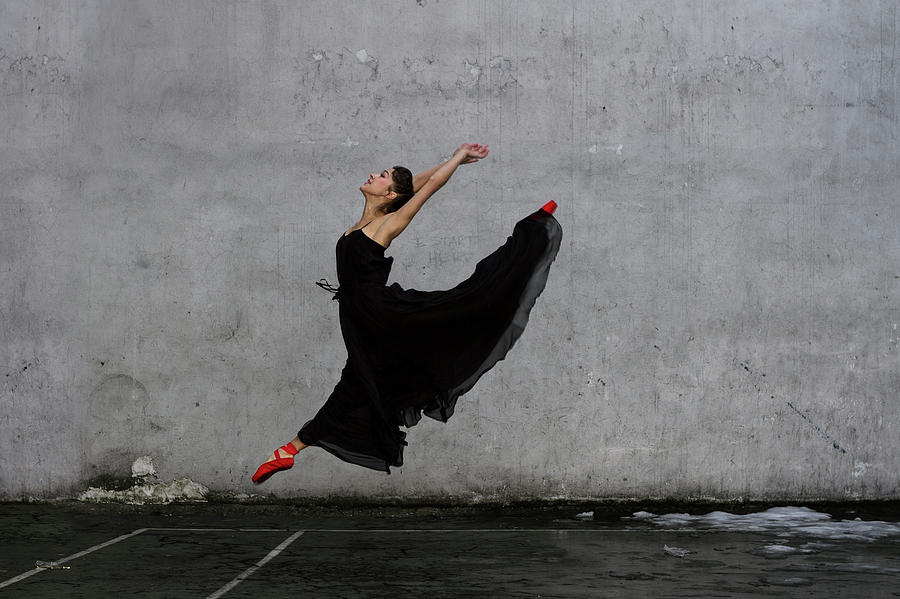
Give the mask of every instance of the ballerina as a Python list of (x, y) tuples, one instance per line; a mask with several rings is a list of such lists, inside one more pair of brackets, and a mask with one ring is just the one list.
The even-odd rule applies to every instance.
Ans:
[(362, 217), (338, 239), (336, 251), (339, 289), (319, 283), (339, 299), (340, 326), (349, 357), (336, 387), (312, 420), (308, 421), (294, 438), (274, 451), (251, 478), (259, 485), (276, 472), (293, 467), (295, 454), (307, 447), (316, 445), (347, 462), (390, 473), (389, 466), (401, 466), (406, 434), (399, 426), (412, 427), (425, 415), (445, 423), (453, 413), (457, 398), (472, 388), (479, 378), (507, 353), (523, 331), (533, 304), (543, 289), (561, 238), (561, 228), (552, 214), (557, 205), (551, 199), (542, 208), (518, 222), (506, 243), (478, 263), (473, 274), (450, 291), (419, 291), (386, 284), (393, 259), (383, 253), (406, 228), (428, 199), (444, 186), (460, 165), (475, 163), (489, 155), (488, 145), (463, 143), (448, 160), (415, 176), (401, 165), (372, 174), (360, 188), (365, 200)]

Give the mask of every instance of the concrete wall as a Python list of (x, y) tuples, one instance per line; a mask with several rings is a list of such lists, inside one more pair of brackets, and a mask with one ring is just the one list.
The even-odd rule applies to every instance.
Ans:
[[(898, 11), (897, 2), (655, 2), (518, 1), (78, 2), (0, 2), (0, 390), (0, 497), (53, 497), (77, 492), (98, 475), (125, 475), (136, 456), (151, 455), (162, 479), (187, 476), (217, 491), (295, 496), (348, 495), (849, 498), (898, 498), (900, 407), (900, 186), (898, 140)], [(248, 477), (270, 450), (292, 437), (330, 393), (345, 359), (334, 302), (312, 282), (334, 276), (333, 243), (362, 213), (358, 187), (371, 171), (398, 164), (427, 168), (467, 139), (491, 144), (490, 159), (462, 170), (389, 251), (396, 257), (393, 279), (410, 288), (443, 288), (466, 276), (479, 258), (503, 241), (516, 220), (551, 197), (559, 202), (565, 242), (528, 329), (509, 357), (464, 398), (449, 425), (426, 420), (410, 431), (405, 466), (388, 476), (342, 463), (318, 449), (301, 453), (300, 466), (255, 490)]]

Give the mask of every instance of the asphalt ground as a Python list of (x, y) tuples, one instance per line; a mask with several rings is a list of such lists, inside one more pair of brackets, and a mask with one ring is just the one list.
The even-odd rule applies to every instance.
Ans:
[[(137, 597), (217, 598), (324, 597), (900, 597), (900, 535), (891, 532), (900, 518), (897, 503), (810, 505), (838, 521), (877, 521), (890, 530), (879, 539), (844, 532), (831, 538), (771, 528), (764, 530), (713, 530), (691, 525), (664, 525), (632, 517), (639, 512), (705, 514), (717, 509), (737, 513), (757, 513), (772, 506), (759, 504), (723, 505), (632, 502), (493, 503), (486, 505), (420, 505), (400, 501), (391, 505), (355, 505), (351, 502), (260, 504), (214, 503), (140, 506), (62, 502), (0, 504), (0, 597), (58, 598)], [(55, 567), (35, 567), (37, 562), (56, 562)]]

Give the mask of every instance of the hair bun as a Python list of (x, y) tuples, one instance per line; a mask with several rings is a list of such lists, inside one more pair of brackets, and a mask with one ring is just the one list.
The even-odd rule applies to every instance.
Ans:
[(393, 166), (392, 183), (390, 190), (396, 193), (397, 197), (393, 201), (388, 207), (387, 213), (394, 212), (404, 205), (414, 194), (413, 180), (413, 176), (411, 172), (408, 168), (401, 166)]

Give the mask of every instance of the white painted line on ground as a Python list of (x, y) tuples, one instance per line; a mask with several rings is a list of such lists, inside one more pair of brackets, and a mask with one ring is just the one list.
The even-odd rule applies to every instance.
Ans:
[(286, 548), (295, 540), (305, 533), (302, 531), (298, 531), (286, 539), (255, 565), (250, 567), (228, 583), (212, 594), (207, 597), (207, 599), (217, 599), (224, 595), (257, 570), (262, 567)]
[[(149, 529), (142, 528), (94, 546), (82, 551), (54, 561), (59, 565), (78, 558), (114, 544), (142, 533)], [(34, 569), (0, 583), (1, 588), (14, 584), (47, 569), (48, 568), (34, 568)]]
[[(648, 532), (657, 533), (661, 532), (670, 533), (707, 533), (730, 532), (726, 530), (705, 530), (682, 528), (677, 529), (655, 528), (588, 528), (483, 528), (479, 529), (465, 528), (437, 528), (371, 529), (362, 528), (354, 529), (306, 528), (303, 532), (310, 533), (374, 533), (378, 534), (391, 533), (441, 533), (452, 532), (475, 533), (566, 532), (608, 533), (613, 532), (624, 532), (635, 533)], [(166, 528), (157, 527), (144, 529), (149, 532), (158, 531), (214, 532), (285, 532), (290, 529), (216, 528)]]
[(174, 531), (197, 532), (286, 532), (290, 530), (285, 528), (270, 529), (256, 528), (188, 528), (166, 527), (151, 527), (144, 530), (151, 531)]
[(243, 532), (284, 532), (290, 529), (276, 529), (254, 528), (240, 528), (236, 531)]
[(430, 529), (343, 529), (309, 528), (304, 530), (308, 533), (373, 533), (377, 534), (394, 533), (569, 533), (648, 533), (689, 533), (693, 534), (704, 533), (713, 533), (730, 532), (726, 530), (703, 530), (650, 528), (642, 529), (621, 528), (617, 529), (601, 528), (521, 528), (501, 529), (497, 528), (477, 529), (458, 529), (452, 528)]

